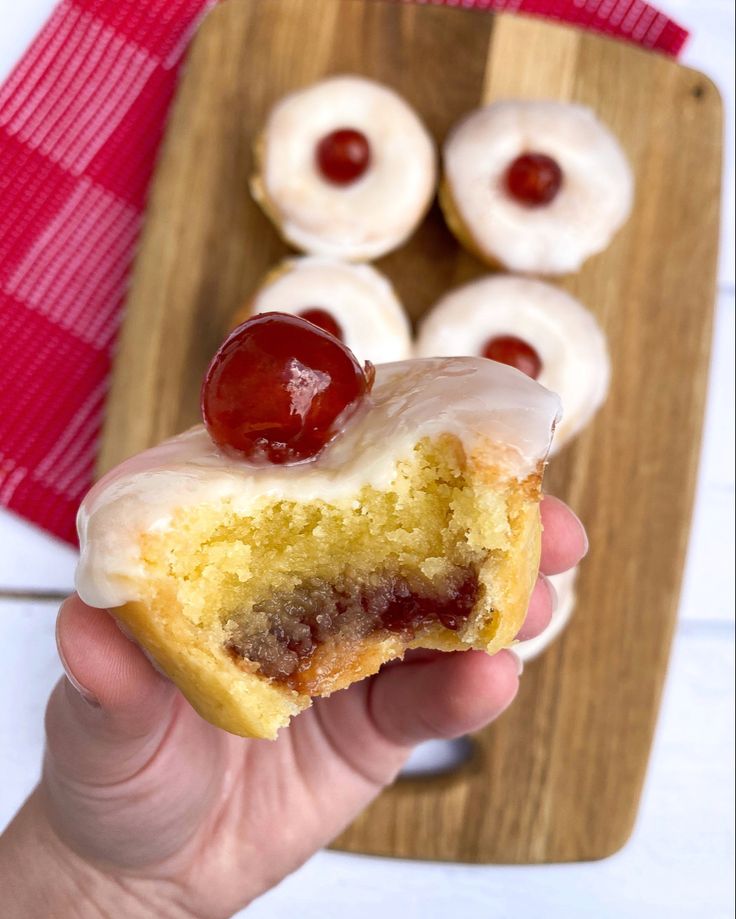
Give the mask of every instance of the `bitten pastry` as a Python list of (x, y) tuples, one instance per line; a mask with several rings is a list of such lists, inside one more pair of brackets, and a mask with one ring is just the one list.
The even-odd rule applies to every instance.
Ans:
[(549, 625), (538, 635), (533, 638), (518, 642), (512, 650), (524, 661), (533, 660), (549, 647), (559, 636), (565, 628), (574, 610), (576, 599), (575, 584), (579, 568), (575, 567), (557, 575), (552, 575), (548, 577), (557, 594), (557, 605), (552, 615)]
[(605, 400), (609, 388), (610, 363), (605, 335), (591, 312), (565, 291), (541, 281), (521, 277), (494, 275), (471, 282), (445, 295), (426, 315), (419, 328), (415, 352), (420, 357), (459, 355), (479, 355), (514, 366), (560, 396), (563, 408), (563, 417), (556, 430), (551, 452), (557, 451), (585, 427)]
[(549, 101), (502, 101), (470, 113), (451, 131), (443, 150), (444, 172), (439, 198), (450, 229), (467, 248), (491, 266), (500, 265), (514, 272), (559, 275), (577, 271), (588, 257), (603, 250), (628, 217), (632, 205), (634, 184), (631, 169), (619, 142), (590, 109), (580, 105)]
[(298, 318), (271, 313), (258, 315), (233, 332), (216, 356), (203, 384), (204, 424), (129, 460), (102, 479), (87, 496), (78, 515), (81, 552), (76, 588), (86, 602), (109, 609), (205, 718), (230, 732), (269, 739), (314, 697), (328, 694), (377, 671), (381, 664), (413, 648), (498, 650), (510, 645), (522, 624), (538, 568), (541, 530), (538, 504), (545, 458), (560, 405), (556, 396), (512, 368), (478, 358), (409, 360), (362, 370), (350, 352), (331, 335)]
[(336, 336), (347, 345), (360, 361), (370, 360), (374, 364), (406, 359), (412, 352), (411, 328), (407, 317), (389, 281), (370, 265), (357, 265), (325, 257), (307, 256), (285, 260), (270, 272), (252, 298), (237, 315), (235, 324), (245, 321), (250, 316), (261, 312), (278, 311), (301, 316)]
[(304, 252), (358, 261), (375, 259), (402, 244), (422, 219), (433, 197), (436, 184), (436, 155), (433, 141), (415, 112), (396, 92), (376, 82), (357, 76), (334, 76), (286, 96), (273, 109), (255, 146), (256, 172), (251, 183), (252, 194), (268, 214), (285, 240)]

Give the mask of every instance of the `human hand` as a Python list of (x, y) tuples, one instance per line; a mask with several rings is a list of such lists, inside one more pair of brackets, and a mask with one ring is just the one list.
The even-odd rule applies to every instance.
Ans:
[[(0, 869), (10, 916), (149, 916), (225, 918), (280, 881), (344, 828), (394, 778), (416, 743), (432, 738), (452, 738), (482, 728), (511, 704), (518, 687), (518, 659), (508, 650), (491, 657), (481, 652), (419, 652), (332, 696), (318, 700), (273, 742), (240, 738), (221, 731), (201, 719), (168, 680), (161, 676), (106, 612), (90, 608), (74, 595), (59, 609), (57, 641), (67, 676), (53, 689), (46, 715), (47, 744), (42, 781), (2, 839)], [(545, 576), (574, 566), (586, 552), (587, 544), (582, 526), (562, 502), (546, 497), (541, 507), (544, 528), (541, 570)], [(552, 591), (543, 576), (536, 585), (520, 638), (532, 637), (546, 627), (552, 611)]]

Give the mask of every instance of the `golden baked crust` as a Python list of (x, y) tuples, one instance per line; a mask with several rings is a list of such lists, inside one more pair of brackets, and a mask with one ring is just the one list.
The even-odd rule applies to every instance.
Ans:
[(256, 138), (253, 144), (254, 171), (250, 181), (250, 190), (253, 198), (276, 228), (284, 241), (290, 244), (282, 232), (282, 218), (280, 212), (268, 195), (263, 177), (263, 166), (266, 155), (266, 141), (265, 134), (261, 133)]
[[(196, 711), (209, 722), (234, 734), (272, 739), (291, 717), (311, 705), (311, 697), (270, 681), (238, 664), (225, 650), (203, 646), (192, 624), (176, 610), (179, 601), (171, 595), (168, 607), (132, 602), (112, 611), (130, 635), (151, 655), (157, 665), (179, 688)], [(473, 610), (479, 617), (476, 635), (463, 640), (455, 633), (438, 626), (407, 645), (397, 636), (367, 641), (364, 654), (351, 670), (325, 682), (322, 694), (327, 695), (376, 672), (384, 662), (403, 656), (406, 650), (419, 647), (447, 651), (478, 649), (492, 654), (512, 644), (524, 621), (530, 594), (536, 580), (540, 553), (541, 529), (538, 507), (534, 505), (525, 507), (519, 525), (518, 542), (513, 553), (492, 573), (494, 592), (504, 596), (504, 614), (500, 615), (491, 609)], [(481, 581), (488, 583), (493, 566), (487, 562), (480, 570)]]
[[(490, 253), (483, 250), (481, 246), (463, 220), (452, 195), (451, 189), (447, 178), (443, 176), (440, 182), (438, 190), (438, 200), (446, 222), (453, 235), (464, 248), (491, 269), (496, 272), (513, 271), (520, 273), (518, 269), (513, 269)], [(561, 281), (573, 276), (570, 272), (554, 273), (555, 279)], [(546, 276), (549, 272), (527, 272), (536, 276)]]
[(242, 667), (221, 647), (215, 648), (202, 641), (196, 629), (182, 613), (177, 598), (172, 594), (168, 604), (131, 602), (111, 611), (134, 640), (152, 657), (154, 662), (178, 687), (196, 711), (209, 722), (236, 735), (274, 739), (279, 728), (287, 724), (291, 717), (311, 704), (309, 696), (301, 696), (286, 687), (272, 684), (261, 676)]
[(502, 267), (492, 256), (482, 250), (476, 242), (469, 229), (464, 222), (455, 203), (449, 182), (444, 175), (440, 182), (438, 190), (438, 201), (448, 227), (461, 245), (474, 256), (491, 267), (497, 268)]
[[(151, 586), (146, 600), (128, 603), (112, 611), (129, 634), (137, 641), (205, 719), (232, 733), (272, 739), (291, 717), (311, 704), (310, 696), (327, 695), (376, 672), (385, 661), (402, 657), (406, 650), (418, 647), (450, 651), (476, 648), (492, 654), (512, 644), (524, 620), (529, 599), (537, 575), (541, 543), (539, 505), (541, 473), (518, 482), (500, 476), (497, 466), (484, 465), (482, 455), (466, 458), (456, 439), (447, 437), (417, 453), (416, 461), (403, 471), (404, 496), (421, 495), (422, 500), (438, 503), (440, 518), (445, 508), (454, 508), (456, 528), (452, 537), (443, 537), (445, 550), (477, 565), (479, 592), (465, 627), (455, 632), (437, 623), (425, 626), (413, 637), (379, 630), (366, 636), (344, 656), (339, 645), (319, 645), (301, 679), (310, 692), (300, 691), (259, 672), (259, 665), (234, 654), (227, 642), (227, 615), (213, 620), (210, 608), (213, 603), (233, 606), (221, 584), (229, 584), (227, 566), (235, 564), (227, 547), (242, 541), (242, 531), (231, 528), (217, 532), (217, 540), (198, 536), (199, 544), (216, 543), (218, 554), (199, 555), (189, 568), (176, 568), (171, 555), (182, 554), (192, 538), (191, 533), (177, 545), (174, 534), (151, 537), (143, 552), (150, 570)], [(366, 513), (373, 516), (373, 532), (380, 532), (380, 524), (401, 543), (394, 517), (383, 519), (385, 493), (365, 501)], [(239, 604), (246, 605), (250, 581), (233, 588)], [(284, 569), (275, 557), (270, 579), (276, 584)], [(327, 508), (323, 530), (343, 512)], [(356, 542), (353, 556), (358, 559), (372, 548)], [(287, 545), (310, 548), (309, 540), (293, 538)], [(268, 549), (255, 563), (259, 571), (268, 562)], [(409, 569), (422, 563), (421, 557), (408, 559), (403, 564)], [(410, 521), (407, 538), (416, 538), (416, 520)], [(325, 553), (327, 543), (314, 547), (315, 560)], [(442, 558), (432, 560), (443, 579)], [(431, 476), (438, 474), (442, 484), (438, 487)], [(198, 573), (182, 577), (182, 570)], [(216, 559), (224, 559), (218, 572)]]
[(452, 233), (465, 249), (492, 269), (502, 270), (508, 268), (491, 254), (483, 250), (463, 220), (454, 200), (449, 182), (444, 175), (440, 182), (438, 192), (438, 200), (446, 222)]

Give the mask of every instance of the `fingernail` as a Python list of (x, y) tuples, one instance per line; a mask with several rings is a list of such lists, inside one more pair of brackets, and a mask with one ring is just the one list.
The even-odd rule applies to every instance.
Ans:
[(81, 684), (72, 673), (60, 649), (59, 654), (66, 678), (71, 685), (85, 703), (94, 708), (100, 708), (101, 706), (99, 701), (95, 695)]
[(85, 703), (95, 708), (101, 707), (98, 699), (94, 694), (80, 683), (73, 673), (64, 655), (58, 633), (58, 619), (57, 621), (56, 640), (57, 650), (66, 678)]
[(588, 553), (589, 549), (589, 541), (586, 529), (584, 525), (577, 515), (573, 514), (575, 520), (578, 526), (583, 540), (584, 548), (581, 559), (585, 557)]
[(520, 656), (513, 650), (509, 648), (509, 652), (515, 660), (517, 668), (517, 675), (519, 678), (523, 674), (524, 668), (524, 662)]

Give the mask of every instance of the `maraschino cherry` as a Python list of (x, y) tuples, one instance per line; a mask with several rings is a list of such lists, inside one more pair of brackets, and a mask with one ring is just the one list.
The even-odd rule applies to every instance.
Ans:
[(363, 370), (350, 350), (332, 335), (297, 316), (271, 312), (259, 314), (243, 323), (232, 332), (213, 358), (202, 385), (201, 406), (205, 425), (212, 439), (221, 447), (257, 464), (292, 464), (313, 458), (331, 441), (369, 393), (373, 383), (374, 369), (368, 362)]
[(542, 362), (536, 350), (526, 342), (514, 336), (499, 336), (488, 340), (482, 349), (482, 356), (494, 361), (512, 366), (536, 380), (540, 375), (542, 368)]
[(331, 313), (319, 307), (308, 307), (297, 314), (302, 318), (331, 334), (339, 340), (344, 342), (344, 336), (343, 331), (340, 325)]
[(529, 207), (539, 207), (550, 203), (559, 192), (563, 177), (561, 168), (553, 158), (544, 154), (531, 152), (520, 155), (509, 165), (505, 175), (505, 182), (508, 193), (518, 202)]
[(369, 142), (365, 134), (352, 128), (340, 128), (324, 136), (317, 145), (315, 152), (316, 165), (323, 178), (336, 185), (347, 185), (357, 180), (366, 172), (371, 160), (371, 150)]

